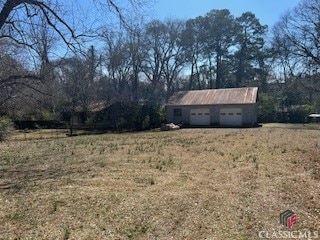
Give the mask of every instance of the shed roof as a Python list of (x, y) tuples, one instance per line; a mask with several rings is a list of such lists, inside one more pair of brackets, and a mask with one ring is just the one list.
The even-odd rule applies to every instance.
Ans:
[(308, 115), (308, 117), (313, 118), (320, 118), (320, 114), (313, 113), (313, 114)]
[(257, 95), (258, 89), (257, 87), (246, 87), (242, 88), (238, 88), (216, 89), (198, 90), (182, 91), (175, 93), (168, 101), (167, 105), (205, 105), (240, 104), (251, 104), (256, 103), (257, 99)]

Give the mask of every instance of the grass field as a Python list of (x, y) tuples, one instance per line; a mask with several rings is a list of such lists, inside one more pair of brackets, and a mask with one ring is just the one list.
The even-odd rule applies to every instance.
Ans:
[(289, 229), (279, 224), (279, 215), (282, 211), (290, 209), (298, 215), (298, 224), (293, 227), (294, 231), (320, 231), (320, 127), (316, 125), (311, 127), (302, 125), (281, 125), (277, 124), (251, 129), (186, 129), (170, 132), (155, 131), (136, 133), (85, 135), (70, 138), (59, 132), (27, 133), (17, 133), (12, 136), (11, 140), (0, 144), (0, 239), (193, 239), (258, 239), (260, 231), (276, 231)]

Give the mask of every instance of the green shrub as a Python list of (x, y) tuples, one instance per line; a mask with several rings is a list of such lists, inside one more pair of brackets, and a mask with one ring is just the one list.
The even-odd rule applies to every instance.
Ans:
[(149, 129), (150, 127), (150, 116), (148, 115), (146, 116), (145, 117), (142, 123), (142, 129)]
[(4, 141), (8, 137), (11, 130), (13, 130), (13, 123), (9, 118), (5, 117), (0, 117), (0, 141)]
[(106, 129), (111, 129), (119, 131), (128, 130), (143, 130), (160, 127), (165, 120), (165, 115), (164, 108), (145, 103), (146, 104), (142, 104), (133, 102), (120, 102), (120, 101), (111, 105), (107, 108), (95, 114), (89, 121), (89, 123), (102, 126)]
[(288, 112), (288, 116), (289, 116), (288, 122), (293, 123), (303, 123), (307, 122), (307, 116), (312, 113), (315, 112), (315, 107), (311, 105), (301, 105), (299, 106), (295, 106), (290, 108)]
[(267, 94), (263, 93), (262, 92), (259, 96), (258, 109), (258, 122), (264, 123), (267, 122), (273, 122), (277, 121), (277, 117), (276, 113), (277, 103), (275, 98)]

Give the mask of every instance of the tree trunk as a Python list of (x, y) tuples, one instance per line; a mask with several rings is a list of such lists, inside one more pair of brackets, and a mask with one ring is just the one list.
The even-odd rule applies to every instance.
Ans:
[(192, 61), (191, 72), (189, 80), (189, 85), (188, 89), (191, 90), (192, 88), (193, 82), (194, 68), (194, 64)]
[(222, 80), (221, 71), (221, 57), (217, 52), (216, 61), (216, 87), (217, 89), (221, 88), (222, 83), (221, 78)]

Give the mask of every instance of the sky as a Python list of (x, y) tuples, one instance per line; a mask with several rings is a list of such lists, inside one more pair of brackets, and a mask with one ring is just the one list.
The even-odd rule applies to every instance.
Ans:
[(154, 7), (153, 11), (155, 15), (155, 18), (161, 19), (171, 18), (175, 19), (176, 18), (185, 20), (196, 17), (205, 15), (205, 14), (213, 9), (229, 9), (232, 15), (236, 17), (240, 16), (243, 13), (249, 11), (255, 14), (258, 19), (259, 19), (261, 24), (268, 25), (270, 29), (279, 20), (280, 16), (288, 10), (293, 8), (299, 4), (300, 0), (158, 0)]

